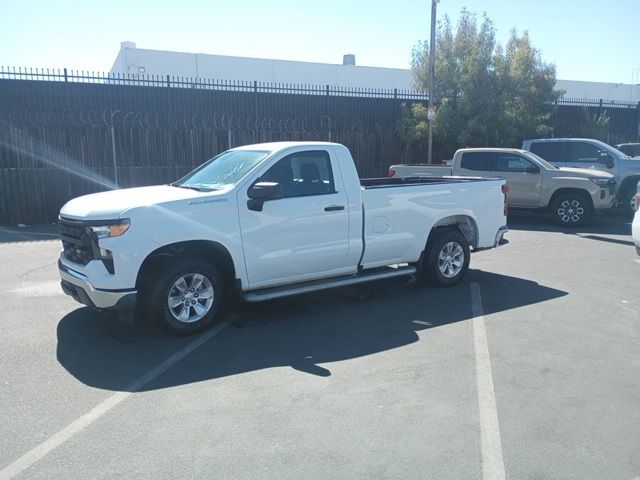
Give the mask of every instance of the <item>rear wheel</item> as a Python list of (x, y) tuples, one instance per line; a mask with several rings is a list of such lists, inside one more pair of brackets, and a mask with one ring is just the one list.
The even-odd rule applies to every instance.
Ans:
[(197, 332), (209, 326), (220, 310), (224, 300), (224, 291), (222, 278), (218, 271), (210, 262), (192, 257), (175, 257), (159, 274), (153, 281), (150, 294), (147, 299), (147, 310), (153, 314), (165, 328), (174, 333), (188, 334)]
[(566, 227), (576, 227), (584, 224), (591, 218), (591, 207), (585, 196), (578, 193), (568, 193), (559, 195), (552, 203), (550, 209), (553, 220), (556, 224)]
[(464, 235), (459, 230), (449, 229), (445, 229), (435, 235), (429, 242), (421, 268), (420, 277), (432, 284), (439, 286), (449, 286), (458, 283), (463, 277), (468, 269), (470, 258), (470, 246)]

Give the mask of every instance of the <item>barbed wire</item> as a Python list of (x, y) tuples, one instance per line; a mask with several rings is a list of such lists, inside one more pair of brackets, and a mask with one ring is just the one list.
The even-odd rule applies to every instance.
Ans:
[(213, 112), (208, 114), (192, 113), (122, 111), (105, 109), (101, 111), (89, 110), (39, 110), (33, 113), (27, 109), (4, 110), (0, 116), (5, 125), (22, 128), (74, 127), (130, 129), (163, 130), (171, 129), (236, 131), (241, 130), (270, 133), (325, 132), (367, 132), (380, 134), (385, 130), (392, 129), (394, 124), (384, 124), (374, 121), (367, 121), (332, 117), (325, 115), (303, 117), (292, 115), (280, 116), (276, 115), (268, 116), (252, 114), (245, 115), (225, 112)]

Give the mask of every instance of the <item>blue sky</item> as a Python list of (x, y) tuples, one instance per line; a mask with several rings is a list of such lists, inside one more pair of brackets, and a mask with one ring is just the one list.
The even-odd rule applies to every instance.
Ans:
[[(411, 50), (417, 41), (429, 37), (430, 1), (348, 0), (299, 1), (209, 0), (127, 0), (24, 0), (18, 1), (0, 0), (0, 15), (3, 20), (0, 32), (0, 65), (31, 67), (64, 67), (108, 72), (116, 56), (121, 40), (135, 41), (140, 48), (339, 63), (344, 53), (355, 53), (358, 65), (408, 68)], [(496, 24), (498, 40), (504, 45), (511, 28), (529, 31), (535, 45), (541, 49), (545, 60), (557, 64), (558, 78), (565, 79), (630, 83), (634, 69), (640, 67), (640, 0), (554, 0), (441, 0), (438, 7), (439, 18), (446, 13), (455, 21), (463, 5), (479, 13), (486, 11)], [(634, 83), (640, 83), (640, 70), (636, 70)]]

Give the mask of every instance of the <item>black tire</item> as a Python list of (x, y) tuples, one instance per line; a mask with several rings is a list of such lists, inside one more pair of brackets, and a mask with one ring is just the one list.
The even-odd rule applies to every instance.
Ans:
[[(419, 278), (433, 285), (440, 286), (451, 286), (457, 284), (464, 276), (468, 270), (470, 259), (470, 246), (464, 235), (458, 229), (444, 229), (441, 231), (433, 234), (432, 238), (430, 239), (421, 265)], [(462, 261), (459, 265), (454, 262), (456, 258)], [(455, 252), (460, 253), (460, 249), (462, 253), (456, 257)]]
[[(146, 295), (144, 295), (146, 311), (171, 333), (182, 334), (189, 334), (198, 332), (209, 326), (221, 310), (225, 300), (225, 287), (222, 277), (216, 268), (207, 260), (189, 256), (180, 256), (174, 258), (164, 265), (162, 270), (151, 281)], [(182, 277), (186, 293), (179, 302), (172, 310), (169, 305), (170, 297), (179, 301), (180, 292), (175, 285)], [(189, 318), (182, 321), (173, 313), (188, 311)], [(209, 295), (209, 285), (213, 291), (210, 305), (204, 295)], [(201, 281), (200, 286), (193, 289), (189, 288), (196, 285), (202, 276), (205, 280)], [(200, 312), (206, 311), (200, 318)], [(188, 306), (181, 302), (187, 302)]]
[(560, 226), (573, 228), (583, 225), (590, 220), (592, 213), (592, 208), (586, 196), (579, 193), (565, 193), (557, 196), (553, 201), (550, 207), (550, 212), (554, 223)]
[(626, 217), (633, 217), (635, 213), (634, 207), (632, 203), (633, 198), (636, 193), (636, 189), (635, 184), (630, 187), (626, 187), (620, 195), (619, 199), (620, 205), (619, 204), (620, 212)]

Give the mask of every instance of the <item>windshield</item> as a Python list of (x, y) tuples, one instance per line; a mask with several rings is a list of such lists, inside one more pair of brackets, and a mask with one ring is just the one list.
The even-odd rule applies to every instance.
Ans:
[(172, 184), (173, 186), (203, 190), (214, 190), (234, 185), (272, 152), (266, 151), (244, 150), (233, 150), (224, 152), (209, 160), (199, 167), (194, 170), (178, 181)]
[(541, 157), (531, 152), (527, 151), (526, 154), (527, 156), (531, 157), (538, 162), (544, 166), (549, 169), (558, 169), (560, 168), (550, 163)]

